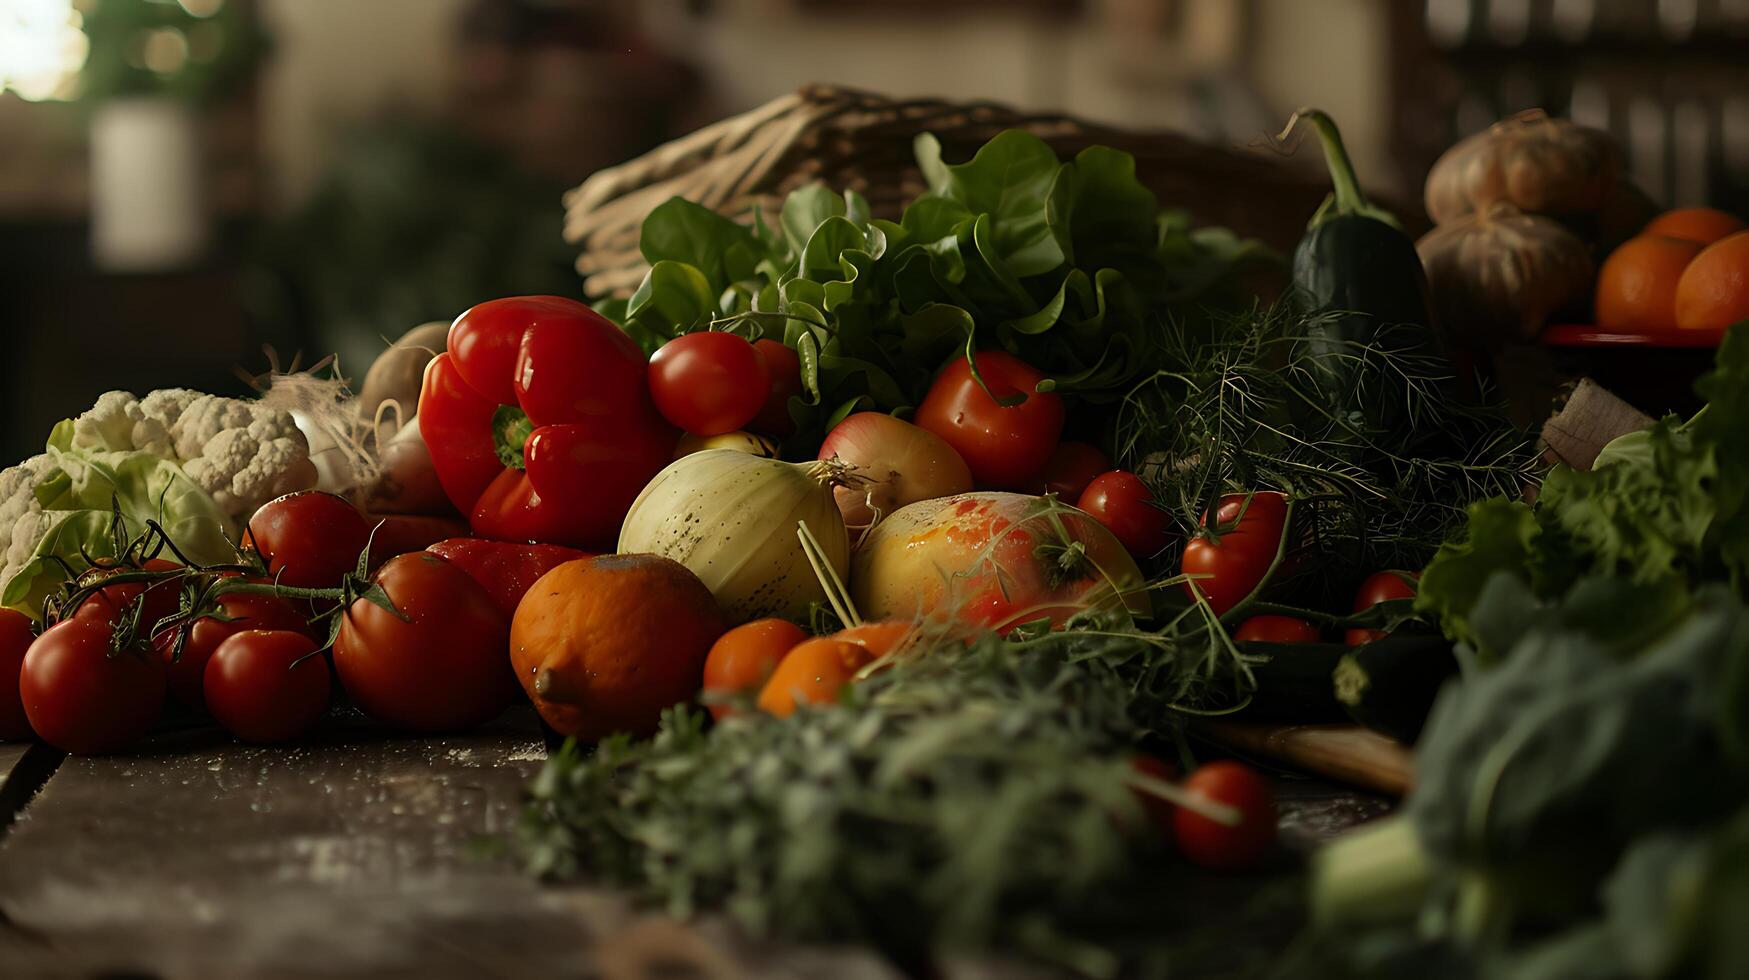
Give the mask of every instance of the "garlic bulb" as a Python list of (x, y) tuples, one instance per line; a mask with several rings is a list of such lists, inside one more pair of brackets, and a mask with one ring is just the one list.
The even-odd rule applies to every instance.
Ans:
[(804, 521), (840, 580), (848, 573), (849, 538), (833, 494), (834, 484), (846, 478), (845, 465), (828, 462), (796, 464), (727, 449), (709, 449), (680, 458), (656, 475), (633, 503), (621, 529), (620, 553), (650, 553), (668, 557), (687, 567), (704, 582), (733, 623), (768, 616), (802, 619), (812, 603), (826, 603), (826, 595), (797, 537), (797, 524)]

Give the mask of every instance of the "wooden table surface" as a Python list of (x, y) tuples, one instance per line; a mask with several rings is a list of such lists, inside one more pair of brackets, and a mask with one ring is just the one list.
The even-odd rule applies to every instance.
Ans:
[[(469, 734), (431, 738), (393, 736), (360, 719), (333, 721), (319, 737), (293, 747), (249, 748), (208, 727), (157, 736), (130, 755), (67, 758), (41, 745), (0, 745), (0, 977), (278, 978), (283, 977), (656, 977), (895, 978), (904, 975), (871, 950), (751, 943), (719, 920), (680, 925), (602, 889), (545, 885), (478, 853), (478, 840), (504, 832), (515, 816), (522, 787), (545, 758), (546, 744), (533, 714), (524, 708)], [(1284, 783), (1283, 840), (1298, 848), (1388, 809), (1387, 800), (1311, 781)], [(1047, 976), (1036, 969), (993, 961), (965, 961), (945, 971), (956, 978)]]

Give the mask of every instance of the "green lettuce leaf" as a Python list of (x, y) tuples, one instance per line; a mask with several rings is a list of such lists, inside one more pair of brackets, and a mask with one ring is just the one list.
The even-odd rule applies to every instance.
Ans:
[(145, 532), (147, 520), (156, 520), (188, 559), (204, 564), (235, 561), (234, 529), (212, 498), (172, 461), (144, 452), (87, 452), (50, 447), (57, 470), (37, 485), (34, 492), (50, 522), (31, 558), (7, 581), (0, 603), (35, 617), (40, 613), (43, 600), (58, 589), (66, 577), (62, 561), (78, 572), (88, 566), (83, 556), (112, 557), (117, 553), (113, 521), (119, 515), (124, 540)]

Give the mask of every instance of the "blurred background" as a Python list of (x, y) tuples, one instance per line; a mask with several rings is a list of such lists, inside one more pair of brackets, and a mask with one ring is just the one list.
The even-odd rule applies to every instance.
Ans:
[(816, 80), (904, 96), (987, 99), (1133, 128), (1172, 128), (1224, 145), (1255, 146), (1299, 105), (1319, 105), (1339, 119), (1364, 182), (1414, 220), (1427, 167), (1449, 143), (1514, 111), (1539, 106), (1612, 131), (1626, 149), (1631, 175), (1663, 206), (1704, 203), (1749, 212), (1749, 0), (597, 0), (0, 0), (0, 451), (8, 461), (37, 450), (50, 425), (110, 388), (190, 387), (241, 393), (237, 368), (266, 369), (265, 344), (285, 363), (333, 352), (359, 372), (392, 336), (491, 297), (533, 291), (581, 295), (575, 248), (562, 241), (562, 193), (589, 173)]

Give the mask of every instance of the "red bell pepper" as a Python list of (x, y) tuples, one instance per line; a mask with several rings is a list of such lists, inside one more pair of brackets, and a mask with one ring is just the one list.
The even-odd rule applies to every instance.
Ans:
[(419, 405), (419, 423), (442, 488), (479, 536), (611, 550), (630, 504), (653, 476), (670, 461), (679, 433), (657, 413), (647, 387), (647, 361), (640, 348), (611, 322), (577, 301), (536, 295), (482, 302), (461, 315), (449, 329), (446, 353), (438, 355), (426, 369)]
[(431, 544), (426, 550), (460, 567), (482, 585), (508, 621), (512, 618), (522, 598), (538, 579), (553, 568), (576, 559), (591, 557), (589, 553), (557, 545), (504, 542), (473, 538), (452, 538)]

